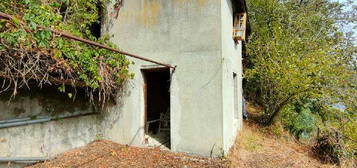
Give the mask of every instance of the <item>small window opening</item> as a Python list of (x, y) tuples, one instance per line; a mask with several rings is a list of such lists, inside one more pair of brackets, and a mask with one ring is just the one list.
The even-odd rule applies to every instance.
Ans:
[(239, 117), (239, 109), (238, 105), (239, 107), (238, 92), (238, 83), (237, 74), (235, 73), (233, 73), (233, 86), (234, 100), (233, 98), (234, 104), (234, 116), (237, 120)]
[[(97, 11), (99, 16), (96, 22), (92, 23), (89, 28), (92, 35), (97, 38), (97, 39), (101, 37), (101, 30), (103, 14), (103, 3), (102, 5), (101, 1), (98, 1), (96, 5)], [(66, 16), (70, 14), (68, 9), (68, 5), (66, 3), (62, 3), (61, 8), (60, 6), (59, 12), (62, 17), (62, 22), (65, 22), (67, 18), (68, 17)]]
[(170, 87), (170, 70), (166, 68), (161, 68), (159, 69), (143, 70), (143, 73), (145, 81), (145, 92), (146, 106), (146, 110), (145, 119), (146, 117), (145, 126), (145, 132), (151, 139), (149, 145), (159, 146), (163, 145), (170, 149), (170, 138), (170, 91), (169, 93)]
[(68, 13), (67, 14), (68, 10), (67, 12), (68, 6), (67, 5), (63, 3), (61, 6), (59, 11), (61, 16), (62, 16), (62, 21), (63, 23), (66, 19), (66, 17)]
[(241, 13), (236, 13), (234, 17), (234, 22), (233, 33), (233, 37), (235, 41), (241, 40), (245, 40), (246, 38), (246, 28), (247, 20), (247, 16), (245, 12)]
[(101, 30), (102, 22), (103, 8), (102, 4), (99, 0), (96, 6), (98, 11), (98, 16), (99, 16), (97, 21), (92, 24), (90, 28), (91, 34), (98, 39), (99, 38), (101, 37)]

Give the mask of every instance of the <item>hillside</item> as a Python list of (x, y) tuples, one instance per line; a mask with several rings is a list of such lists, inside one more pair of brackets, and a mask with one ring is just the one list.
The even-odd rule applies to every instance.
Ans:
[(229, 160), (231, 161), (231, 167), (258, 168), (298, 168), (311, 167), (330, 168), (335, 167), (334, 165), (326, 164), (321, 163), (319, 160), (315, 159), (313, 155), (309, 146), (297, 143), (292, 139), (286, 135), (279, 138), (274, 135), (271, 135), (269, 130), (262, 128), (251, 122), (245, 122), (244, 129), (240, 134), (238, 139), (229, 156)]

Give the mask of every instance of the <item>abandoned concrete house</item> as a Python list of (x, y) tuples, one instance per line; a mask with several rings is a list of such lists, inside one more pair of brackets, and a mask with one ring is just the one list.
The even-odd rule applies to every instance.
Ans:
[[(242, 56), (246, 31), (247, 14), (244, 0), (126, 0), (120, 2), (119, 7), (113, 3), (107, 5), (106, 19), (102, 21), (101, 33), (111, 35), (111, 41), (118, 45), (122, 50), (165, 63), (176, 66), (175, 69), (131, 58), (128, 58), (136, 63), (129, 68), (136, 75), (125, 86), (122, 92), (118, 95), (116, 104), (107, 107), (99, 112), (86, 103), (82, 103), (81, 92), (79, 92), (75, 101), (67, 100), (65, 96), (55, 95), (57, 86), (46, 86), (42, 88), (35, 87), (30, 90), (21, 92), (9, 103), (7, 93), (2, 93), (0, 99), (0, 157), (50, 157), (77, 147), (83, 146), (90, 142), (101, 138), (124, 144), (144, 147), (161, 145), (175, 152), (183, 152), (207, 156), (212, 155), (217, 156), (227, 153), (234, 142), (238, 131), (242, 128)], [(52, 120), (47, 117), (49, 112), (61, 113), (56, 120)]]

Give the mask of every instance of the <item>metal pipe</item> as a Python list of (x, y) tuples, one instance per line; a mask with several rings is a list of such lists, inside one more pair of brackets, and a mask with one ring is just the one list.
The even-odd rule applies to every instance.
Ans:
[(47, 122), (52, 121), (63, 119), (73, 118), (78, 117), (92, 115), (98, 114), (96, 113), (89, 113), (87, 114), (81, 114), (69, 116), (50, 117), (44, 117), (39, 119), (31, 120), (19, 120), (19, 122), (11, 122), (0, 124), (0, 129), (3, 128), (7, 128), (19, 126), (34, 124)]
[(19, 126), (33, 124), (46, 122), (51, 121), (51, 118), (47, 118), (43, 119), (39, 119), (27, 121), (23, 121), (10, 123), (0, 124), (0, 129), (2, 128), (6, 128)]
[(14, 122), (18, 122), (28, 120), (31, 118), (22, 118), (20, 119), (16, 119), (8, 120), (4, 120), (0, 121), (0, 124), (10, 123)]
[(16, 162), (27, 163), (31, 163), (44, 161), (49, 160), (49, 158), (41, 157), (0, 157), (0, 163)]
[[(0, 121), (0, 124), (12, 123), (17, 122), (25, 121), (33, 119), (34, 118), (27, 117), (25, 118), (21, 118), (8, 120), (4, 120)], [(36, 119), (38, 119), (49, 118), (46, 116), (47, 117), (44, 116), (39, 116), (41, 117), (36, 117)]]
[[(85, 43), (101, 48), (106, 49), (110, 51), (118, 53), (131, 57), (141, 60), (153, 63), (167, 67), (174, 69), (177, 67), (169, 64), (162, 63), (146, 58), (142, 57), (132, 54), (122, 51), (121, 51), (117, 49), (111, 48), (102, 44), (92, 41), (78, 37), (72, 35), (68, 33), (41, 26), (36, 26), (41, 29), (45, 29), (50, 31), (58, 35), (77, 41)], [(0, 12), (0, 18), (11, 20), (13, 19), (13, 16), (7, 14), (2, 12)]]

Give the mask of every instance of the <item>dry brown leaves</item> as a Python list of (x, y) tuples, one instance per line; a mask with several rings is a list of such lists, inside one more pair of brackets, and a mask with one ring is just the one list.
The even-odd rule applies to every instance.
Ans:
[(95, 167), (102, 168), (112, 168), (116, 167), (125, 168), (167, 168), (165, 167), (174, 168), (222, 168), (229, 167), (229, 162), (218, 159), (205, 158), (186, 155), (187, 154), (175, 153), (161, 150), (157, 148), (139, 148), (122, 145), (109, 141), (104, 140), (100, 141), (96, 141), (91, 143), (85, 147), (73, 150), (59, 156), (53, 160), (32, 166), (32, 168), (66, 168), (70, 167), (83, 168), (91, 168)]

